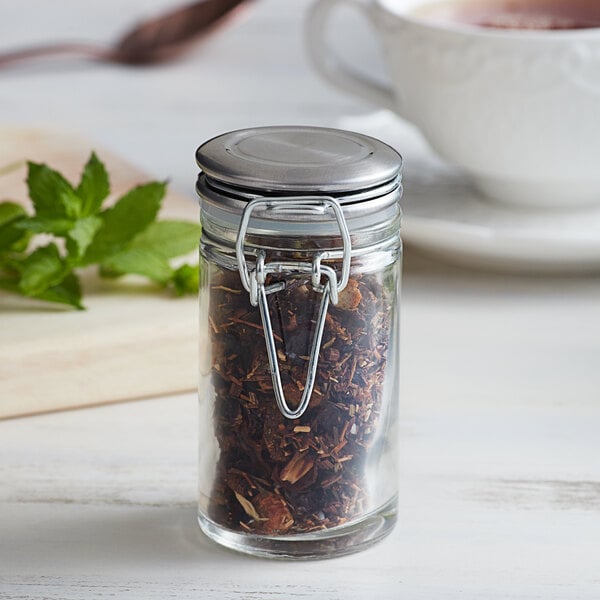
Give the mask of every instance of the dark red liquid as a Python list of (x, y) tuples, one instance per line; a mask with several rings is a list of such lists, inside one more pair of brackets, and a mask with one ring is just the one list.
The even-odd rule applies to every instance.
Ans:
[(565, 30), (584, 29), (600, 27), (600, 0), (459, 0), (452, 2), (442, 2), (423, 7), (417, 14), (439, 21), (450, 21), (489, 28), (544, 30)]

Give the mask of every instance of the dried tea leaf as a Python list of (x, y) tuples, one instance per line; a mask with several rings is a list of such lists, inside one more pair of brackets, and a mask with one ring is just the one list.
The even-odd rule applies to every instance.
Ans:
[(308, 425), (304, 426), (298, 426), (294, 427), (294, 433), (309, 433), (311, 429), (312, 428)]
[(313, 468), (315, 460), (311, 454), (307, 452), (304, 453), (298, 452), (286, 466), (282, 470), (280, 475), (281, 481), (286, 481), (293, 485), (308, 473)]
[(252, 503), (243, 496), (237, 492), (233, 492), (236, 498), (246, 513), (247, 514), (254, 519), (260, 520), (260, 516), (256, 511)]

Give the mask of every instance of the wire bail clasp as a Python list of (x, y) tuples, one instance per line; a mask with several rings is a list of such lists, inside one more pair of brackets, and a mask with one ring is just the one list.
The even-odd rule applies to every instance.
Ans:
[[(236, 256), (242, 285), (249, 293), (252, 306), (258, 306), (260, 311), (276, 402), (281, 413), (288, 419), (296, 419), (302, 416), (307, 409), (315, 383), (319, 355), (329, 303), (337, 305), (339, 293), (347, 286), (350, 272), (351, 252), (351, 238), (341, 205), (335, 198), (308, 196), (307, 197), (261, 198), (250, 201), (243, 212), (236, 242)], [(341, 275), (339, 282), (337, 273), (331, 266), (321, 264), (323, 260), (329, 258), (329, 252), (317, 252), (312, 262), (292, 261), (281, 261), (265, 262), (266, 254), (262, 249), (257, 252), (254, 269), (249, 270), (244, 251), (245, 240), (251, 216), (256, 207), (283, 212), (303, 210), (325, 214), (332, 209), (338, 224), (343, 243), (343, 255)], [(314, 290), (322, 294), (314, 337), (312, 342), (307, 371), (307, 377), (300, 402), (296, 409), (292, 410), (286, 401), (281, 378), (277, 353), (267, 299), (267, 295), (285, 289), (287, 283), (283, 281), (266, 286), (266, 276), (273, 273), (300, 274), (310, 275), (311, 284)], [(324, 276), (328, 280), (324, 283), (320, 282)]]

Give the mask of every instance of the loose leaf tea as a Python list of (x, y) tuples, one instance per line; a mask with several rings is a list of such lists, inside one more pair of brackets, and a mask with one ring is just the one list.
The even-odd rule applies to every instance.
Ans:
[[(276, 405), (259, 309), (250, 305), (248, 293), (243, 289), (237, 272), (215, 268), (210, 285), (210, 341), (212, 349), (211, 379), (214, 390), (214, 422), (219, 454), (209, 512), (214, 521), (234, 530), (266, 535), (296, 534), (340, 526), (362, 516), (368, 503), (367, 462), (370, 447), (376, 442), (382, 409), (384, 376), (389, 342), (392, 299), (383, 284), (381, 274), (359, 274), (351, 277), (336, 306), (329, 306), (319, 359), (316, 381), (308, 409), (300, 418), (291, 420), (284, 417)], [(269, 305), (284, 391), (288, 402), (294, 409), (301, 399), (320, 298), (306, 279), (288, 277), (286, 288), (269, 296)]]

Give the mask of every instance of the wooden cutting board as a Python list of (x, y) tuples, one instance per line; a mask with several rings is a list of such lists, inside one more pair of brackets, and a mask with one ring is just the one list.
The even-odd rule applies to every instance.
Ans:
[[(92, 270), (83, 275), (85, 311), (70, 310), (23, 298), (0, 291), (0, 418), (191, 391), (196, 387), (198, 332), (197, 303), (195, 298), (177, 299), (151, 285), (134, 278), (115, 281), (100, 280)], [(47, 163), (75, 183), (92, 149), (107, 165), (111, 178), (113, 197), (149, 178), (126, 161), (75, 135), (55, 132), (10, 129), (0, 131), (0, 167), (28, 160)], [(24, 164), (17, 169), (0, 175), (0, 200), (9, 199), (27, 204), (26, 168)], [(197, 220), (196, 201), (170, 192), (163, 204), (162, 217)]]

